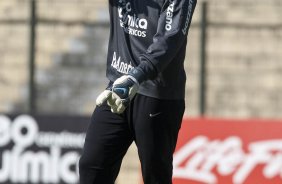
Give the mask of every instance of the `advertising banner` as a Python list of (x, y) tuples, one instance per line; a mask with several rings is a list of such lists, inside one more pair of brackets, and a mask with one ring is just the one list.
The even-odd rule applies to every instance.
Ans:
[(83, 145), (85, 136), (85, 131), (88, 125), (89, 118), (83, 117), (68, 117), (36, 116), (24, 115), (12, 116), (0, 115), (0, 183), (11, 184), (17, 184), (21, 183), (28, 184), (39, 184), (43, 183), (54, 184), (71, 184), (78, 183), (78, 171), (77, 166)]
[[(174, 156), (174, 184), (282, 184), (282, 122), (274, 121), (248, 120), (196, 119), (184, 119), (180, 132), (176, 149)], [(0, 115), (0, 183), (11, 184), (39, 184), (43, 183), (54, 184), (73, 184), (78, 183), (77, 165), (84, 141), (86, 129), (90, 119), (87, 117), (70, 117), (36, 116), (24, 115), (12, 116)]]
[(174, 156), (174, 184), (282, 184), (282, 122), (275, 121), (249, 120), (232, 120), (210, 119), (185, 119), (183, 122)]

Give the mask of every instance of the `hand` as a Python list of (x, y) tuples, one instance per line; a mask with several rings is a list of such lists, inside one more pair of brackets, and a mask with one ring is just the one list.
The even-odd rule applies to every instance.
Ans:
[(113, 83), (112, 92), (111, 98), (107, 101), (109, 106), (111, 107), (111, 111), (114, 113), (120, 114), (123, 113), (126, 108), (137, 92), (139, 87), (139, 83), (138, 82), (134, 77), (129, 75), (126, 75), (119, 78)]
[(126, 108), (129, 104), (130, 102), (137, 92), (139, 87), (139, 83), (138, 82), (133, 76), (129, 75), (124, 75), (116, 80), (113, 84), (111, 90), (107, 89), (99, 95), (96, 101), (96, 103), (98, 106), (107, 101), (107, 103), (111, 108), (111, 112), (119, 114), (123, 113)]
[(100, 94), (97, 98), (96, 101), (96, 105), (99, 106), (100, 106), (111, 97), (112, 94), (111, 89), (108, 88)]

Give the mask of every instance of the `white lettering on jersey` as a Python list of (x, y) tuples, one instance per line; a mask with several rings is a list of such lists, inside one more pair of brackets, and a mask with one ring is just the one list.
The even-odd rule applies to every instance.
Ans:
[(174, 0), (170, 0), (170, 4), (167, 9), (166, 14), (166, 24), (165, 28), (168, 32), (169, 31), (172, 29), (173, 16), (174, 12), (174, 8), (175, 4)]
[(118, 13), (120, 21), (120, 25), (125, 31), (127, 33), (134, 36), (141, 37), (146, 37), (147, 30), (148, 26), (148, 21), (144, 18), (139, 18), (137, 14), (132, 13), (132, 8), (130, 2), (126, 2), (123, 0), (119, 0)]
[(134, 68), (131, 64), (131, 63), (132, 62), (128, 63), (121, 61), (121, 57), (119, 55), (118, 59), (117, 56), (116, 52), (113, 53), (113, 57), (112, 61), (111, 66), (119, 72), (123, 74), (127, 74)]

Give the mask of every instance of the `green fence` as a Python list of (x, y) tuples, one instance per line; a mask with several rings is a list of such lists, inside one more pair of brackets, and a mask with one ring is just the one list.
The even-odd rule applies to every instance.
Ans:
[[(100, 0), (85, 0), (81, 1), (73, 0), (2, 0), (0, 6), (0, 39), (2, 43), (0, 61), (0, 85), (2, 89), (0, 93), (0, 101), (3, 102), (0, 110), (4, 112), (13, 112), (17, 111), (34, 113), (89, 114), (93, 109), (96, 96), (106, 86), (105, 71), (105, 64), (109, 27), (107, 9), (107, 4)], [(228, 0), (223, 2), (219, 0), (207, 1), (199, 0), (190, 30), (186, 61), (185, 65), (188, 77), (187, 84), (186, 102), (187, 106), (186, 115), (194, 116), (201, 115), (213, 116), (260, 117), (281, 117), (279, 109), (282, 109), (282, 82), (281, 62), (282, 54), (282, 25), (281, 21), (282, 13), (282, 3), (278, 0), (265, 1), (261, 0), (249, 0), (243, 1)]]

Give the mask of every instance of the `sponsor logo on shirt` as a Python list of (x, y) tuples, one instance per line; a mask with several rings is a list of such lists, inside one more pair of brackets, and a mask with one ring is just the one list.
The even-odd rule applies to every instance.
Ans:
[(127, 33), (134, 36), (141, 37), (146, 37), (147, 32), (148, 22), (145, 18), (139, 18), (138, 15), (134, 14), (132, 8), (131, 3), (124, 0), (119, 0), (118, 11), (118, 13), (120, 21), (120, 25), (124, 30)]
[(193, 4), (193, 0), (189, 0), (188, 11), (186, 19), (184, 26), (183, 30), (182, 28), (182, 32), (185, 36), (189, 27), (190, 22), (192, 14)]
[(121, 61), (121, 57), (119, 56), (117, 59), (117, 55), (115, 51), (113, 54), (112, 64), (111, 62), (111, 67), (112, 67), (119, 72), (123, 74), (127, 74), (133, 69), (135, 68), (131, 65), (131, 61), (130, 63), (127, 63), (123, 61)]
[(175, 1), (173, 0), (168, 1), (170, 2), (170, 3), (167, 9), (166, 14), (166, 23), (165, 28), (168, 32), (169, 31), (172, 29), (173, 16), (174, 12)]

